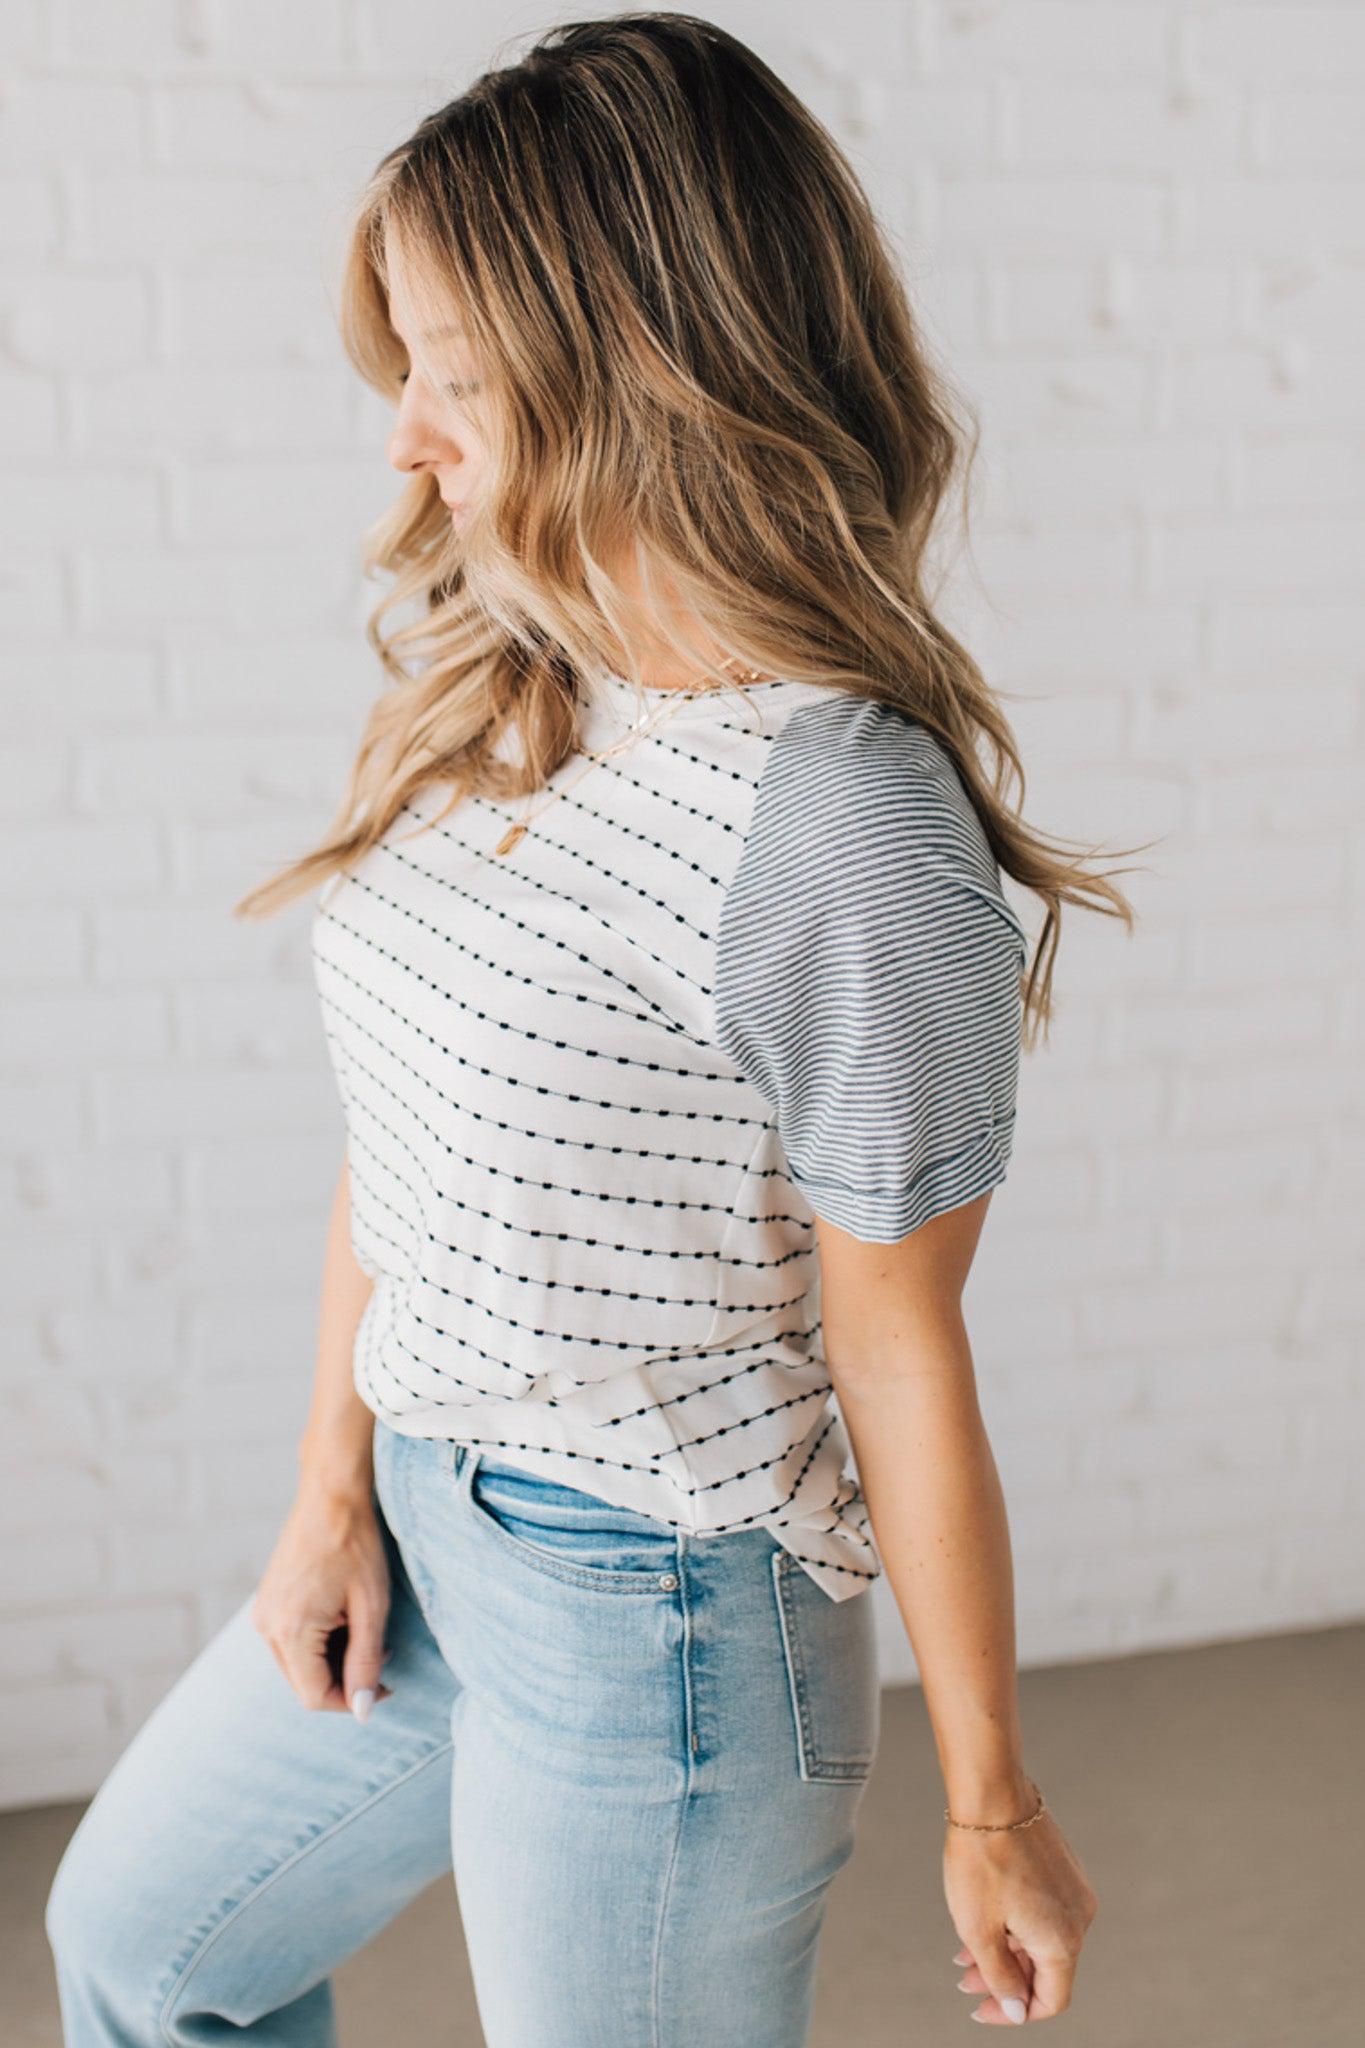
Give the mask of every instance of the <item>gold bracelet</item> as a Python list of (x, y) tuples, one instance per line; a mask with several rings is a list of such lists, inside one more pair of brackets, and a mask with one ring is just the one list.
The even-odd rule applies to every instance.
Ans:
[(1045, 1809), (1044, 1796), (1031, 1777), (1029, 1781), (1038, 1797), (1038, 1804), (1036, 1810), (1024, 1819), (1013, 1823), (991, 1824), (978, 1824), (966, 1823), (953, 1819), (947, 1806), (944, 1809), (944, 1819), (951, 1825), (971, 1831), (1010, 1831), (1030, 1826), (1039, 1818)]

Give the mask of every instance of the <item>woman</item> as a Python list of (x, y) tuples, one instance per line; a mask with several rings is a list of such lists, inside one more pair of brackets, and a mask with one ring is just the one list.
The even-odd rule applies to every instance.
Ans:
[[(69, 2044), (331, 2041), (330, 1972), (452, 1863), (488, 2048), (795, 2048), (807, 2038), (819, 1931), (877, 1749), (879, 1697), (869, 1584), (885, 1568), (916, 1653), (948, 1794), (943, 1875), (973, 2017), (992, 2025), (1063, 2011), (1096, 1899), (1022, 1758), (1006, 1515), (978, 1409), (959, 1301), (991, 1195), (1010, 1159), (1019, 1048), (1050, 1011), (1051, 952), (1033, 963), (1000, 870), (1042, 897), (1052, 951), (1063, 897), (1132, 920), (1118, 889), (1040, 840), (1000, 795), (1014, 742), (978, 671), (924, 596), (924, 548), (963, 446), (860, 187), (830, 138), (754, 54), (709, 22), (657, 13), (568, 25), (434, 114), (382, 162), (362, 202), (344, 279), (343, 334), (357, 368), (398, 410), (387, 453), (409, 481), (369, 556), (395, 580), (370, 629), (388, 677), (328, 838), (238, 906), (262, 915), (323, 882), (312, 926), (319, 999), (348, 1129), (324, 1266), (316, 1382), (295, 1502), (255, 1597), (202, 1653), (111, 1773), (71, 1842), (48, 1907)], [(386, 605), (412, 597), (417, 616), (383, 634)]]

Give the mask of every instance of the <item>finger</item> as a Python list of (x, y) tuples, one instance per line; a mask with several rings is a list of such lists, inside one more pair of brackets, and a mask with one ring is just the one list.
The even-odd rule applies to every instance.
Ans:
[(1072, 1999), (1077, 1962), (1075, 1957), (1046, 1957), (1038, 1962), (1035, 1972), (1029, 2017), (1052, 2017), (1066, 2010)]
[(283, 1657), (279, 1648), (273, 1638), (266, 1637), (265, 1640), (277, 1667), (287, 1683), (289, 1682), (289, 1674)]
[[(1034, 1964), (1029, 1951), (1012, 1936), (1007, 1934), (1006, 1939), (1014, 1952), (1021, 1968), (1032, 1983)], [(955, 1954), (952, 1960), (957, 1965), (967, 1967), (967, 1973), (970, 1977), (975, 1972), (979, 1976), (971, 1951), (964, 1945)], [(977, 1988), (984, 1988), (984, 1977)]]
[(346, 1711), (345, 1695), (329, 1664), (325, 1637), (295, 1636), (281, 1639), (280, 1646), (286, 1675), (293, 1690), (303, 1705), (313, 1711)]
[(1030, 1993), (1033, 1986), (1035, 1971), (1033, 1958), (1029, 1951), (1011, 1935), (1006, 1937), (1014, 1962), (1019, 1970)]
[(977, 1964), (990, 1994), (987, 2004), (974, 2010), (973, 2017), (985, 2020), (995, 2018), (1011, 2024), (1022, 2024), (1027, 2019), (1031, 1986), (1029, 1977), (1021, 1967), (1019, 1961), (1002, 1937), (978, 1946)]
[[(957, 1988), (969, 1994), (978, 1995), (984, 1992), (989, 1993), (990, 1988), (985, 1977), (977, 1966), (971, 1965), (957, 1981)], [(1036, 2002), (1036, 1993), (1031, 1972), (1030, 1977), (1029, 1999), (1029, 2017), (1034, 2016), (1034, 2006)]]
[(379, 1698), (384, 1653), (383, 1634), (388, 1604), (354, 1596), (348, 1607), (348, 1636), (342, 1668), (342, 1689), (350, 1710), (363, 1722)]

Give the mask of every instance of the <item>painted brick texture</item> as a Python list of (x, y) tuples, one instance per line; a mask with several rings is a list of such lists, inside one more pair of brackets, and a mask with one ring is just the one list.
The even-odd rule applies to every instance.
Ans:
[[(1031, 819), (1083, 845), (1158, 841), (1129, 876), (1138, 931), (1074, 910), (1064, 921), (1052, 1046), (1024, 1062), (1014, 1165), (995, 1201), (967, 1297), (983, 1403), (1011, 1509), (1022, 1663), (1044, 1663), (1346, 1621), (1365, 1613), (1365, 1058), (1365, 595), (1360, 330), (1365, 309), (1365, 12), (1337, 0), (911, 0), (828, 8), (770, 2), (718, 9), (834, 126), (870, 187), (934, 346), (982, 423), (971, 557), (947, 556), (946, 611), (1003, 693), (1024, 752)], [(286, 1505), (312, 1361), (323, 1232), (342, 1136), (305, 957), (305, 908), (258, 927), (231, 920), (230, 902), (327, 821), (375, 679), (363, 642), (358, 534), (389, 497), (384, 411), (343, 363), (330, 303), (348, 200), (379, 154), (520, 30), (500, 7), (310, 0), (282, 9), (28, 3), (7, 10), (0, 120), (0, 406), (5, 422), (0, 956), (4, 1222), (0, 1805), (85, 1794), (208, 1633), (252, 1589)], [(887, 1678), (915, 1673), (886, 1583), (876, 1589)]]

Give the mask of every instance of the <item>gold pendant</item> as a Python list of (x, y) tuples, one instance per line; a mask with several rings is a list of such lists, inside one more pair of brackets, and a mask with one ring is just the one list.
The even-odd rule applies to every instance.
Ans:
[(518, 822), (513, 824), (503, 836), (494, 848), (495, 855), (501, 855), (510, 851), (525, 834), (527, 827), (524, 823)]

